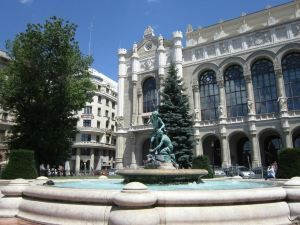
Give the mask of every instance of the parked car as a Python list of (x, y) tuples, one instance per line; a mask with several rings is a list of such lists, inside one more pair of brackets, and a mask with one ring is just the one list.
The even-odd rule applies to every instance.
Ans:
[(117, 169), (109, 169), (108, 171), (108, 175), (111, 176), (118, 175), (116, 173)]
[(229, 167), (224, 170), (227, 176), (240, 176), (244, 178), (253, 178), (255, 177), (255, 173), (246, 167), (244, 166), (232, 166), (230, 167)]
[(255, 173), (247, 168), (248, 167), (243, 166), (239, 166), (237, 167), (238, 173), (238, 175), (244, 178), (251, 178), (255, 177)]
[(226, 176), (226, 174), (223, 170), (218, 168), (219, 169), (214, 169), (214, 175), (217, 176)]

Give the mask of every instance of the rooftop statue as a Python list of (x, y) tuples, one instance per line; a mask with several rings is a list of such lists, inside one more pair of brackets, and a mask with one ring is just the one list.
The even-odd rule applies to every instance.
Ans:
[(149, 167), (149, 168), (158, 167), (165, 167), (169, 169), (172, 168), (177, 167), (177, 165), (173, 151), (173, 147), (172, 143), (170, 139), (166, 134), (165, 125), (160, 117), (159, 117), (159, 112), (155, 111), (151, 114), (150, 121), (152, 124), (153, 128), (153, 132), (151, 138), (149, 154), (147, 157), (146, 168)]

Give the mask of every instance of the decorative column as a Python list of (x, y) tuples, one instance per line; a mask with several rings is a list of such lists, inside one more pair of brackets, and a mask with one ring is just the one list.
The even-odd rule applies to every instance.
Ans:
[[(218, 107), (219, 115), (220, 120), (223, 120), (227, 118), (226, 107), (226, 98), (224, 85), (224, 81), (221, 79), (217, 81), (217, 84), (219, 88), (220, 103)], [(220, 75), (217, 76), (220, 77)]]
[(256, 132), (252, 132), (251, 134), (250, 132), (250, 140), (252, 148), (252, 168), (259, 167), (262, 165), (261, 162), (261, 158), (259, 142), (257, 136)]
[(176, 31), (174, 32), (173, 33), (174, 51), (173, 60), (175, 64), (176, 70), (177, 68), (177, 73), (178, 77), (182, 77), (182, 40), (183, 36), (181, 31)]
[(75, 168), (75, 174), (78, 175), (79, 175), (80, 171), (80, 148), (77, 148), (76, 151), (76, 156), (75, 161), (76, 159)]
[(124, 100), (125, 82), (127, 68), (126, 64), (125, 55), (127, 54), (127, 50), (125, 49), (120, 49), (118, 50), (119, 60), (119, 66), (118, 85), (118, 99), (117, 112), (117, 116), (122, 117), (124, 116)]
[(283, 138), (284, 138), (283, 142), (286, 148), (292, 148), (293, 146), (290, 129), (289, 121), (288, 110), (286, 94), (284, 84), (283, 75), (282, 71), (281, 66), (277, 66), (277, 68), (275, 68), (275, 72), (277, 87), (278, 99), (280, 114), (281, 125), (283, 133)]
[(93, 170), (94, 172), (95, 167), (94, 169), (94, 150), (92, 147), (90, 154), (91, 152), (90, 157), (90, 169), (89, 167), (90, 170), (90, 174)]
[(197, 121), (201, 121), (201, 107), (200, 102), (199, 85), (197, 84), (193, 84), (192, 91), (193, 89), (193, 93), (194, 107), (194, 119)]
[(135, 135), (132, 131), (131, 133), (130, 131), (129, 136), (132, 151), (131, 154), (131, 161), (130, 168), (135, 169), (137, 168), (136, 157), (136, 140)]
[(141, 125), (143, 124), (143, 117), (142, 119), (143, 107), (142, 90), (139, 90), (137, 94), (138, 96), (138, 124)]
[(125, 84), (125, 80), (127, 76), (127, 69), (125, 55), (127, 54), (127, 50), (125, 49), (120, 49), (118, 50), (119, 60), (119, 65), (118, 86), (118, 100), (117, 111), (116, 122), (117, 126), (116, 139), (116, 168), (118, 169), (122, 169), (123, 167), (123, 157), (125, 148), (126, 138), (126, 134), (127, 132), (123, 129), (124, 125), (124, 100)]
[(137, 104), (138, 106), (137, 97), (137, 74), (139, 70), (139, 57), (137, 53), (137, 45), (138, 44), (134, 43), (133, 48), (133, 53), (131, 58), (132, 62), (132, 100), (132, 115), (131, 122), (133, 125), (137, 124)]
[(195, 135), (196, 146), (195, 149), (195, 155), (196, 157), (199, 156), (203, 155), (203, 148), (200, 136), (199, 135)]
[(117, 134), (116, 145), (116, 159), (115, 157), (116, 165), (116, 169), (123, 169), (123, 162), (124, 152), (126, 145), (126, 139), (127, 133), (121, 130), (116, 133)]
[[(165, 49), (163, 43), (163, 37), (160, 35), (158, 39), (159, 39), (159, 45), (157, 50), (158, 54), (158, 68), (159, 86), (159, 94), (163, 92), (163, 86), (165, 73), (166, 59)], [(161, 101), (162, 97), (160, 94), (160, 99)]]
[(251, 73), (250, 72), (244, 75), (244, 76), (246, 83), (247, 99), (248, 116), (254, 116), (256, 113), (255, 109), (255, 105), (253, 89), (252, 81), (251, 77)]
[(226, 168), (231, 164), (230, 155), (230, 149), (229, 149), (227, 137), (226, 132), (226, 128), (224, 127), (221, 132), (222, 132), (220, 138), (221, 136), (221, 142), (222, 158), (222, 168)]

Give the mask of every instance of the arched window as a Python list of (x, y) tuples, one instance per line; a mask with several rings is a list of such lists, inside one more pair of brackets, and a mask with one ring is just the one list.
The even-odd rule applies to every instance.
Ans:
[(156, 83), (155, 78), (151, 77), (144, 81), (143, 86), (143, 112), (145, 113), (154, 111), (157, 105), (157, 100), (156, 87)]
[(244, 116), (247, 115), (247, 101), (246, 92), (245, 81), (243, 75), (243, 69), (241, 66), (237, 65), (233, 65), (229, 67), (225, 71), (224, 75), (225, 87), (226, 98), (227, 110), (227, 116), (230, 117)]
[(255, 100), (256, 113), (259, 114), (271, 113), (278, 112), (277, 91), (276, 86), (276, 82), (273, 65), (271, 61), (266, 59), (262, 59), (257, 61), (252, 65), (251, 70), (252, 75), (253, 89)]
[(284, 57), (282, 61), (282, 68), (286, 94), (288, 107), (288, 110), (300, 110), (300, 53), (291, 53)]
[(200, 75), (199, 78), (200, 97), (201, 111), (201, 116), (202, 120), (213, 120), (218, 118), (218, 110), (217, 110), (219, 103), (219, 90), (217, 84), (215, 72), (211, 70), (208, 70)]

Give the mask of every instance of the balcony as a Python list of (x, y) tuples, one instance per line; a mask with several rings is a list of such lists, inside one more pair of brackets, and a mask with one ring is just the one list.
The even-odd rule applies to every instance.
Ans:
[(81, 117), (83, 119), (94, 119), (94, 115), (92, 114), (82, 114)]
[(96, 133), (105, 133), (105, 129), (101, 128), (89, 127), (78, 127), (78, 130), (81, 131)]
[(115, 148), (115, 146), (111, 144), (102, 143), (98, 142), (91, 140), (93, 141), (85, 141), (73, 142), (73, 146), (71, 147), (75, 148), (80, 147), (84, 148), (87, 147), (98, 148), (102, 148), (114, 150)]
[(153, 129), (152, 125), (148, 124), (149, 125), (134, 125), (129, 128), (129, 131), (133, 131), (135, 132), (143, 130), (151, 130)]

